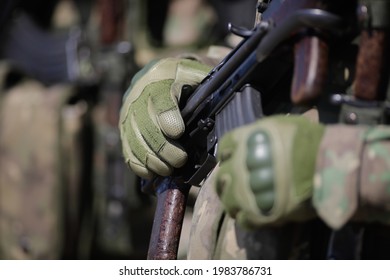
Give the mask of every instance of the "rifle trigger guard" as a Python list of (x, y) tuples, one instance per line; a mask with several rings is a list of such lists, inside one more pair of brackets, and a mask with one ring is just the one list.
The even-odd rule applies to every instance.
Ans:
[(188, 179), (185, 183), (194, 186), (200, 186), (200, 183), (205, 179), (212, 169), (216, 166), (217, 162), (216, 158), (212, 155), (208, 153), (206, 158), (204, 161), (197, 170), (192, 176), (192, 177)]

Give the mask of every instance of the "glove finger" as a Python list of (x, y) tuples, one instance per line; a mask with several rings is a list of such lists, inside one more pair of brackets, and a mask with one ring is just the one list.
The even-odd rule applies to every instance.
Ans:
[[(219, 196), (225, 207), (227, 212), (231, 217), (236, 218), (240, 216), (256, 216), (260, 215), (253, 193), (249, 190), (248, 185), (248, 176), (238, 176), (238, 174), (233, 173), (232, 170), (237, 169), (236, 163), (232, 160), (225, 163), (221, 165), (217, 175), (217, 193)], [(233, 155), (233, 160), (235, 157)]]
[(183, 166), (186, 163), (188, 156), (184, 149), (179, 145), (173, 142), (168, 141), (167, 140), (165, 144), (162, 148), (159, 153), (160, 158), (163, 160), (173, 167), (175, 168), (179, 168)]
[(129, 167), (139, 176), (145, 178), (151, 179), (155, 177), (156, 173), (157, 174), (161, 176), (167, 176), (171, 174), (172, 172), (172, 168), (162, 161), (157, 157), (151, 153), (147, 153), (146, 158), (146, 162), (147, 163), (143, 164), (137, 159), (137, 157), (132, 154), (131, 158), (128, 162)]
[(175, 80), (175, 83), (179, 83), (176, 85), (174, 85), (175, 89), (172, 93), (176, 94), (178, 99), (180, 99), (181, 91), (183, 85), (186, 84), (192, 87), (199, 85), (202, 81), (208, 74), (212, 68), (210, 66), (206, 65), (194, 60), (187, 59), (183, 59), (178, 63)]
[[(160, 128), (169, 138), (176, 139), (184, 133), (185, 127), (179, 109), (178, 102), (180, 98), (183, 85), (187, 84), (191, 86), (195, 86), (199, 84), (207, 74), (210, 69), (210, 67), (191, 60), (167, 60), (162, 61), (161, 67), (155, 67), (153, 71), (150, 74), (151, 76), (148, 84), (145, 84), (142, 95), (139, 97), (144, 100), (143, 96), (149, 96), (150, 100), (147, 100), (148, 105), (142, 108), (147, 108), (152, 111), (150, 114), (158, 116), (156, 119)], [(153, 82), (154, 77), (160, 77), (160, 79)], [(164, 71), (164, 79), (162, 79), (162, 71)], [(149, 107), (150, 103), (154, 106)]]
[[(134, 116), (135, 119), (132, 126), (137, 128), (142, 139), (145, 142), (152, 152), (151, 153), (165, 161), (174, 167), (180, 167), (187, 161), (187, 155), (183, 148), (169, 141), (168, 136), (182, 134), (182, 130), (184, 133), (184, 123), (178, 111), (179, 116), (175, 118), (173, 117), (170, 124), (165, 124), (172, 127), (171, 132), (176, 128), (178, 133), (170, 133), (171, 135), (165, 136), (160, 125), (159, 126), (160, 119), (154, 120), (150, 117), (156, 115), (151, 112), (151, 110), (155, 110), (153, 102), (149, 102), (148, 111), (144, 110), (140, 110), (137, 115)], [(174, 111), (164, 113), (163, 116), (171, 116), (176, 112)]]
[(171, 174), (172, 172), (172, 168), (170, 165), (163, 161), (157, 156), (153, 153), (149, 152), (146, 156), (146, 167), (150, 170), (162, 176), (167, 176)]
[(175, 78), (172, 80), (167, 80), (162, 83), (158, 83), (158, 89), (156, 85), (151, 85), (151, 100), (154, 107), (157, 118), (158, 125), (164, 133), (166, 135), (170, 138), (175, 139), (179, 138), (185, 132), (185, 126), (179, 108), (179, 100), (181, 99), (183, 86), (186, 85), (192, 88), (196, 86), (201, 82), (211, 69), (210, 67), (193, 60), (184, 59), (179, 61), (175, 74)]
[(221, 164), (216, 177), (216, 191), (226, 209), (227, 213), (234, 218), (241, 208), (237, 202), (234, 197), (231, 197), (232, 187), (235, 184), (234, 179), (230, 171), (231, 167), (229, 162), (225, 163), (226, 164)]
[[(160, 159), (149, 143), (147, 143), (145, 139), (150, 139), (144, 136), (146, 131), (142, 132), (136, 120), (136, 116), (133, 114), (129, 115), (130, 121), (130, 127), (123, 128), (127, 135), (125, 139), (128, 139), (129, 150), (130, 152), (128, 153), (131, 158), (132, 162), (144, 167), (159, 175), (164, 176), (170, 175), (172, 171), (172, 167), (165, 162)], [(162, 142), (161, 146), (164, 146), (164, 142), (167, 142), (160, 132), (161, 137), (160, 142)], [(154, 146), (158, 145), (154, 142), (153, 142)], [(136, 158), (137, 160), (133, 159)], [(140, 167), (137, 168), (140, 169)]]
[(228, 213), (233, 217), (242, 211), (246, 212), (249, 208), (253, 209), (256, 203), (252, 197), (251, 193), (246, 186), (248, 185), (248, 176), (245, 174), (237, 174), (238, 170), (242, 170), (242, 167), (245, 162), (245, 158), (242, 156), (245, 154), (244, 143), (235, 137), (233, 133), (227, 133), (222, 139), (219, 147), (218, 153), (221, 160), (220, 164), (220, 168), (217, 175), (217, 192), (226, 208)]
[(230, 159), (236, 149), (237, 145), (237, 143), (235, 142), (231, 132), (229, 133), (227, 133), (221, 140), (218, 146), (217, 156), (218, 162), (219, 160), (222, 164), (225, 161)]
[(136, 157), (135, 155), (130, 152), (129, 157), (129, 160), (126, 161), (129, 166), (134, 172), (137, 175), (143, 178), (151, 179), (155, 177), (155, 173), (145, 167), (145, 165), (140, 162)]
[(227, 133), (221, 140), (218, 146), (217, 154), (217, 158), (219, 162), (220, 166), (216, 178), (216, 191), (221, 200), (225, 193), (225, 192), (230, 186), (233, 179), (231, 175), (230, 168), (231, 168), (228, 160), (232, 157), (234, 152), (237, 145), (233, 138), (231, 133)]
[(178, 104), (178, 100), (170, 94), (170, 89), (164, 88), (172, 85), (172, 83), (163, 82), (163, 85), (159, 85), (159, 89), (153, 89), (153, 85), (151, 85), (151, 90), (155, 90), (151, 95), (148, 104), (148, 114), (151, 116), (156, 116), (155, 120), (156, 124), (166, 136), (172, 139), (177, 139), (182, 136), (185, 130), (185, 125), (180, 112)]

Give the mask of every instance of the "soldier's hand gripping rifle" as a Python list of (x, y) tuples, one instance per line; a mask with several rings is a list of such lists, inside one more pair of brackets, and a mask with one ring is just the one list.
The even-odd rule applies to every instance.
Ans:
[[(231, 31), (243, 37), (242, 42), (216, 67), (209, 74), (188, 98), (182, 108), (182, 116), (186, 125), (186, 134), (183, 140), (186, 145), (187, 151), (190, 151), (188, 163), (185, 167), (177, 172), (181, 176), (165, 178), (159, 178), (145, 186), (157, 193), (158, 200), (156, 212), (148, 254), (148, 259), (175, 259), (176, 257), (188, 191), (191, 185), (199, 185), (216, 164), (214, 154), (217, 141), (226, 132), (234, 128), (254, 121), (262, 116), (262, 108), (260, 92), (252, 86), (252, 81), (258, 80), (262, 73), (268, 72), (265, 66), (266, 61), (270, 59), (274, 50), (299, 32), (308, 28), (324, 31), (334, 30), (340, 23), (340, 17), (319, 8), (318, 1), (285, 1), (273, 0), (263, 15), (263, 21), (252, 30), (247, 30), (231, 27)], [(297, 87), (308, 93), (307, 87), (318, 81), (324, 81), (324, 77), (319, 77), (320, 72), (316, 73), (315, 81), (308, 79), (307, 62), (299, 69), (307, 74), (300, 73), (299, 78), (293, 78)], [(315, 64), (325, 65), (319, 60), (314, 60)], [(317, 44), (319, 52), (322, 53), (321, 45)], [(313, 47), (310, 42), (304, 46)]]

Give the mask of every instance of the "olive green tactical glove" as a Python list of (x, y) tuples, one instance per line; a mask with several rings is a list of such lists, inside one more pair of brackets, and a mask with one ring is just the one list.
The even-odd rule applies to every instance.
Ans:
[(167, 58), (149, 64), (134, 76), (130, 87), (127, 91), (121, 111), (119, 127), (120, 127), (123, 152), (127, 163), (134, 172), (141, 177), (150, 178), (156, 174), (166, 176), (172, 173), (173, 168), (178, 168), (184, 165), (187, 159), (187, 155), (183, 148), (173, 140), (179, 138), (184, 132), (185, 126), (178, 107), (183, 85), (197, 86), (212, 68), (194, 60), (174, 58)]
[(283, 222), (305, 220), (315, 215), (310, 203), (312, 193), (316, 156), (324, 129), (322, 125), (313, 123), (301, 116), (276, 116), (266, 118), (249, 125), (234, 130), (222, 137), (218, 149), (218, 158), (220, 162), (216, 183), (217, 192), (228, 213), (242, 226), (248, 228), (279, 224)]

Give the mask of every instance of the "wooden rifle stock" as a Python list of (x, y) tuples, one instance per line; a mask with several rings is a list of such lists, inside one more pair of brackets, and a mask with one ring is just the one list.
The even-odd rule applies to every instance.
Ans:
[[(292, 84), (290, 97), (293, 103), (298, 104), (305, 104), (318, 97), (321, 93), (327, 77), (328, 63), (328, 45), (323, 39), (318, 36), (305, 34), (299, 41), (295, 43), (294, 50), (294, 68)], [(306, 7), (313, 8), (318, 8), (325, 9), (326, 7), (324, 3), (320, 1), (307, 1)]]
[(388, 69), (389, 57), (388, 52), (389, 30), (383, 29), (378, 29), (366, 30), (366, 29), (361, 32), (360, 45), (357, 60), (357, 65), (354, 83), (354, 96), (358, 99), (370, 101), (384, 99), (385, 95), (385, 85), (388, 78)]
[[(291, 100), (296, 104), (304, 104), (314, 99), (320, 95), (327, 77), (328, 63), (328, 47), (324, 40), (317, 36), (311, 36), (307, 35), (297, 42), (294, 47), (294, 71), (291, 92)], [(293, 11), (299, 9), (317, 8), (322, 9), (326, 8), (325, 2), (313, 0), (303, 0), (301, 1), (285, 1), (274, 14), (265, 12), (263, 18), (265, 19), (272, 18), (281, 21)]]
[(326, 81), (328, 66), (328, 47), (326, 42), (318, 36), (311, 36), (309, 37), (305, 37), (295, 44), (294, 51), (294, 73), (291, 91), (291, 100), (296, 104), (305, 104), (318, 97), (321, 93)]

